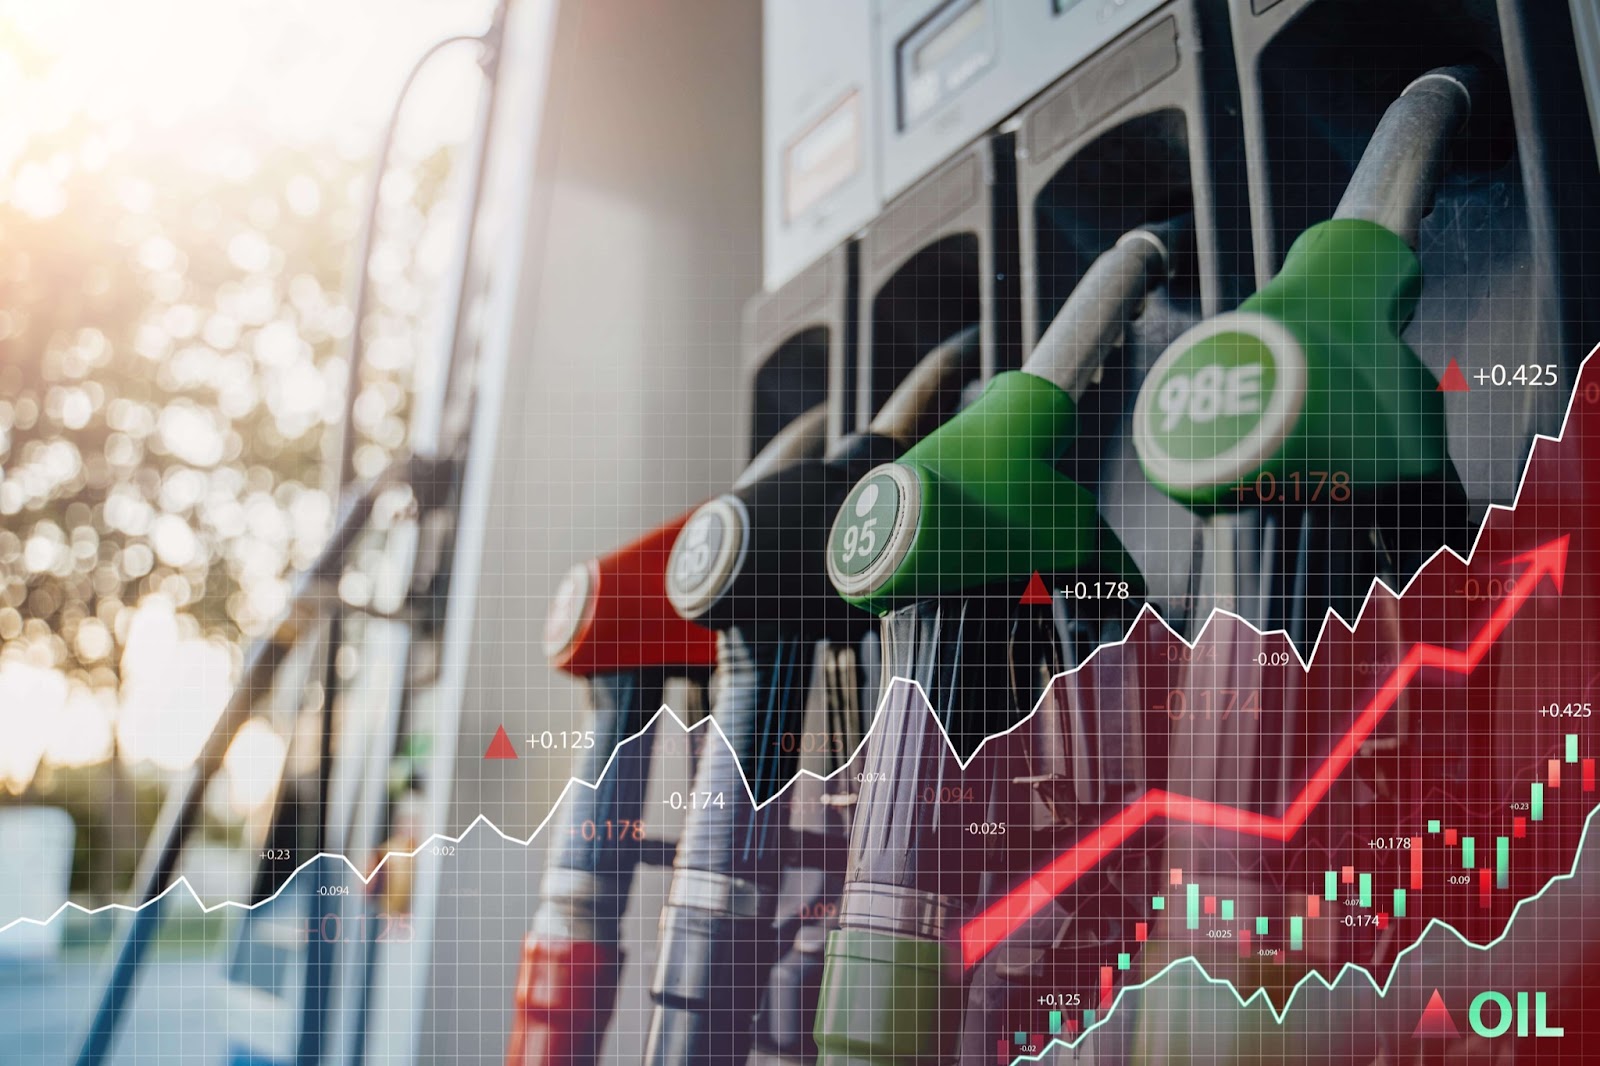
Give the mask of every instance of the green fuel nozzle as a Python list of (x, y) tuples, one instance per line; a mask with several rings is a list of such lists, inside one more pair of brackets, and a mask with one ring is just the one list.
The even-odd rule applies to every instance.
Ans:
[(1331, 486), (1330, 493), (1350, 495), (1405, 482), (1453, 476), (1447, 451), (1443, 403), (1434, 377), (1399, 335), (1417, 306), (1422, 270), (1414, 248), (1421, 221), (1430, 208), (1447, 147), (1470, 111), (1472, 89), (1481, 79), (1472, 67), (1433, 70), (1414, 81), (1381, 119), (1333, 219), (1310, 228), (1293, 243), (1277, 276), (1236, 310), (1201, 323), (1175, 340), (1148, 374), (1135, 406), (1134, 442), (1147, 477), (1170, 496), (1204, 513), (1254, 506), (1249, 487), (1265, 475)]
[(808, 454), (786, 462), (754, 462), (731, 491), (697, 509), (674, 546), (667, 579), (667, 593), (679, 614), (716, 630), (778, 621), (774, 607), (787, 604), (786, 628), (846, 639), (862, 630), (864, 617), (838, 600), (822, 563), (830, 527), (841, 501), (864, 474), (904, 452), (953, 410), (962, 385), (976, 373), (978, 353), (977, 328), (964, 329), (927, 353), (890, 396), (865, 432), (844, 437), (824, 455)]
[[(825, 454), (806, 442), (813, 430), (804, 426), (768, 445), (729, 492), (704, 505), (689, 518), (667, 564), (666, 592), (677, 613), (719, 631), (719, 669), (711, 713), (728, 745), (708, 740), (696, 770), (695, 794), (725, 797), (725, 804), (691, 809), (681, 836), (668, 900), (662, 911), (656, 969), (651, 985), (653, 1013), (643, 1059), (652, 1066), (744, 1063), (754, 1036), (752, 1024), (781, 952), (773, 921), (784, 870), (805, 860), (788, 849), (788, 810), (777, 798), (799, 767), (799, 750), (787, 744), (802, 728), (820, 640), (851, 647), (869, 621), (840, 602), (827, 583), (822, 558), (829, 524), (841, 498), (864, 472), (901, 452), (954, 405), (962, 384), (977, 369), (977, 331), (969, 328), (928, 352), (892, 395), (866, 433), (847, 436)], [(743, 800), (747, 784), (760, 808)]]
[(1094, 495), (1056, 471), (1054, 464), (1075, 438), (1077, 402), (1095, 378), (1149, 292), (1169, 277), (1174, 250), (1189, 231), (1187, 218), (1128, 232), (1090, 267), (1021, 370), (997, 375), (974, 404), (890, 464), (879, 466), (858, 481), (835, 517), (826, 554), (833, 587), (849, 602), (881, 614), (902, 603), (986, 585), (1038, 571), (1056, 573), (1096, 569), (1126, 577), (1138, 576), (1131, 560), (1099, 518)]

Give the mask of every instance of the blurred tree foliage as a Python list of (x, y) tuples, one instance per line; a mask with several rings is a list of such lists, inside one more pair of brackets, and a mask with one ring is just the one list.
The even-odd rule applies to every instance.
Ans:
[[(159, 593), (175, 606), (185, 634), (238, 644), (270, 623), (283, 603), (287, 575), (315, 554), (327, 531), (333, 506), (324, 490), (325, 435), (340, 431), (351, 321), (346, 278), (370, 180), (370, 161), (337, 151), (258, 143), (238, 128), (186, 131), (208, 151), (176, 153), (126, 137), (119, 142), (83, 119), (35, 140), (0, 170), (0, 669), (11, 659), (62, 672), (74, 688), (116, 694), (130, 621), (142, 598)], [(405, 444), (409, 383), (451, 221), (445, 194), (452, 152), (445, 146), (393, 169), (384, 182), (371, 314), (361, 325), (370, 358), (354, 408), (360, 435), (357, 470), (372, 474)], [(58, 802), (120, 840), (129, 867), (155, 809), (148, 782), (135, 787), (113, 753), (110, 775), (41, 771), (29, 798)], [(107, 827), (105, 802), (117, 799), (133, 823)], [(90, 878), (101, 892), (124, 878), (121, 870)], [(81, 836), (79, 845), (102, 849), (112, 841)]]
[[(338, 156), (271, 148), (241, 177), (172, 171), (159, 156), (123, 159), (100, 174), (72, 173), (59, 182), (60, 210), (43, 218), (0, 202), (0, 576), (0, 641), (25, 643), (34, 662), (58, 667), (94, 687), (112, 685), (129, 610), (145, 593), (162, 592), (204, 632), (234, 641), (272, 618), (285, 572), (315, 552), (327, 530), (329, 503), (322, 490), (323, 434), (341, 415), (350, 322), (343, 281), (367, 169)], [(404, 442), (405, 381), (415, 352), (386, 350), (414, 330), (415, 294), (391, 292), (364, 327), (377, 357), (356, 408), (370, 470)], [(419, 166), (404, 184), (414, 227), (423, 226), (448, 168), (443, 152)], [(409, 289), (404, 269), (389, 269), (387, 281)], [(393, 233), (375, 258), (395, 253)]]

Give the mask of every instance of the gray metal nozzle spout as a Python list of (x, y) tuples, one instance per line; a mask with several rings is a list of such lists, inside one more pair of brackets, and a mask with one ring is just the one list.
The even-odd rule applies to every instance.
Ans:
[(1192, 230), (1192, 218), (1186, 215), (1162, 223), (1138, 228), (1125, 234), (1089, 267), (1022, 367), (1023, 372), (1051, 381), (1076, 401), (1086, 391), (1149, 292), (1169, 278), (1177, 252)]
[(1465, 65), (1434, 69), (1414, 80), (1382, 116), (1333, 217), (1366, 220), (1386, 227), (1415, 248), (1421, 221), (1431, 209), (1448, 146), (1470, 116), (1474, 91), (1482, 86), (1486, 76), (1477, 66)]
[(979, 353), (978, 329), (974, 326), (957, 333), (929, 352), (905, 378), (885, 402), (870, 424), (869, 431), (876, 435), (890, 438), (908, 448), (933, 428), (946, 413), (941, 407), (940, 396), (954, 392), (976, 367)]
[(735, 489), (744, 487), (802, 460), (820, 457), (826, 444), (827, 404), (819, 404), (796, 417), (775, 434), (753, 458), (734, 484)]

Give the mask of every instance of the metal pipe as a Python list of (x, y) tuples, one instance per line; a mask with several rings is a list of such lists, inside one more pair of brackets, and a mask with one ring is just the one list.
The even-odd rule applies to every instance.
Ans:
[(329, 584), (339, 570), (350, 546), (363, 529), (378, 495), (415, 467), (415, 460), (396, 463), (382, 475), (346, 496), (330, 539), (311, 566), (297, 577), (287, 610), (269, 635), (255, 640), (247, 651), (240, 679), (192, 765), (168, 795), (134, 879), (131, 904), (135, 909), (127, 932), (117, 947), (108, 979), (75, 1060), (78, 1066), (99, 1066), (109, 1054), (138, 971), (161, 916), (155, 902), (167, 889), (189, 838), (198, 823), (204, 796), (237, 733), (250, 718), (253, 704), (289, 651), (296, 645), (330, 595)]
[(972, 596), (919, 602), (884, 616), (884, 676), (893, 680), (865, 751), (851, 837), (849, 867), (839, 910), (839, 931), (827, 946), (827, 976), (818, 1009), (817, 1043), (826, 1066), (903, 1063), (927, 1066), (953, 1060), (961, 1023), (964, 980), (954, 937), (968, 902), (978, 897), (985, 864), (961, 858), (975, 853), (967, 826), (985, 820), (991, 781), (974, 766), (962, 771), (956, 757), (970, 758), (983, 738), (1013, 725), (1028, 703), (1016, 698), (1013, 657), (1018, 654), (1031, 662), (1034, 651), (1015, 648), (1012, 598)]
[(1422, 219), (1431, 209), (1440, 174), (1450, 142), (1465, 123), (1471, 111), (1473, 90), (1483, 82), (1482, 72), (1472, 65), (1436, 68), (1413, 81), (1383, 115), (1333, 216), (1338, 219), (1357, 219), (1374, 222), (1399, 235), (1415, 249)]
[(366, 315), (371, 296), (369, 263), (376, 243), (377, 217), (381, 203), (380, 194), (404, 105), (421, 72), (436, 55), (451, 46), (471, 42), (484, 44), (483, 35), (464, 34), (447, 37), (430, 46), (413, 64), (404, 79), (381, 135), (369, 185), (362, 227), (355, 256), (351, 337), (348, 351), (344, 416), (339, 434), (329, 439), (337, 448), (330, 448), (326, 460), (331, 488), (336, 494), (354, 479), (353, 459), (357, 432), (352, 412), (361, 385), (360, 374), (365, 358), (365, 337), (361, 326)]
[(940, 344), (920, 361), (894, 390), (869, 425), (868, 433), (894, 440), (903, 449), (909, 447), (939, 424), (948, 412), (940, 400), (941, 396), (953, 393), (976, 369), (979, 352), (978, 327), (969, 327)]
[(1053, 382), (1075, 401), (1081, 398), (1121, 339), (1129, 321), (1136, 316), (1147, 294), (1170, 276), (1178, 244), (1188, 233), (1192, 221), (1186, 217), (1163, 224), (1135, 229), (1123, 235), (1111, 249), (1098, 257), (1085, 273), (1022, 367), (1023, 372)]
[(656, 733), (640, 731), (662, 704), (664, 676), (659, 671), (603, 673), (586, 679), (590, 708), (588, 723), (593, 732), (593, 743), (574, 764), (573, 777), (596, 787), (573, 787), (556, 823), (541, 894), (544, 902), (534, 920), (534, 930), (567, 938), (616, 943), (621, 914), (631, 892), (635, 866), (625, 831), (621, 845), (606, 830), (617, 823), (639, 826)]
[(419, 405), (412, 428), (411, 449), (422, 455), (452, 455), (470, 437), (477, 350), (469, 341), (470, 317), (465, 313), (475, 284), (474, 261), (477, 253), (479, 215), (488, 179), (488, 158), (498, 103), (498, 77), (509, 0), (500, 0), (482, 37), (483, 46), (479, 61), (484, 89), (472, 134), (467, 167), (468, 185), (462, 209), (460, 236), (453, 264), (453, 277), (448, 293), (449, 301), (439, 312), (446, 333), (442, 347), (442, 362), (433, 405)]
[[(848, 646), (863, 637), (871, 621), (840, 602), (827, 580), (820, 555), (840, 499), (866, 470), (895, 455), (954, 406), (959, 382), (976, 367), (977, 331), (967, 330), (933, 349), (900, 385), (867, 433), (847, 437), (826, 456), (778, 469), (772, 457), (798, 454), (797, 444), (777, 441), (767, 447), (730, 493), (701, 509), (675, 548), (668, 586), (679, 613), (722, 630), (715, 718), (733, 748), (709, 742), (700, 764), (696, 795), (723, 794), (728, 808), (692, 810), (679, 852), (671, 899), (662, 916), (662, 953), (652, 993), (657, 1004), (645, 1057), (651, 1063), (743, 1063), (754, 1038), (752, 1026), (762, 990), (782, 948), (770, 927), (776, 887), (785, 866), (783, 812), (775, 805), (758, 813), (748, 810), (740, 766), (760, 803), (787, 784), (797, 768), (796, 745), (783, 739), (799, 730), (817, 643), (825, 637)], [(772, 621), (773, 603), (791, 604), (787, 622)]]
[(541, 902), (525, 941), (514, 1009), (517, 1013), (506, 1061), (521, 1066), (593, 1061), (610, 1020), (624, 959), (620, 947), (620, 921), (631, 895), (638, 853), (631, 841), (642, 832), (642, 810), (650, 773), (655, 733), (640, 731), (661, 705), (665, 673), (661, 669), (597, 674), (586, 679), (594, 744), (579, 755), (572, 776), (595, 787), (572, 785), (550, 830), (551, 850), (540, 887)]
[(743, 1066), (753, 1040), (753, 1023), (762, 990), (780, 948), (770, 926), (782, 871), (787, 808), (776, 796), (798, 769), (798, 745), (784, 741), (799, 733), (815, 647), (813, 639), (779, 632), (748, 633), (736, 627), (721, 632), (713, 717), (728, 744), (708, 736), (700, 761), (668, 900), (660, 919), (660, 950), (651, 992), (655, 1005), (643, 1061), (652, 1065)]
[(820, 452), (826, 442), (827, 404), (819, 404), (796, 417), (775, 434), (752, 460), (734, 483), (734, 489), (743, 488)]
[[(413, 65), (392, 108), (381, 149), (386, 157), (408, 94), (421, 70), (449, 45), (475, 39), (480, 49), (481, 98), (467, 153), (467, 189), (453, 282), (441, 318), (450, 330), (437, 377), (419, 374), (419, 380), (434, 390), (415, 405), (410, 448), (432, 459), (455, 454), (454, 441), (445, 437), (444, 426), (453, 401), (458, 409), (470, 405), (475, 359), (468, 356), (463, 314), (473, 282), (472, 264), (479, 213), (488, 172), (487, 162), (496, 106), (499, 62), (508, 0), (497, 3), (488, 27), (481, 36), (457, 35), (433, 44)], [(337, 945), (315, 937), (307, 946), (306, 971), (296, 1055), (297, 1066), (317, 1066), (324, 1058)], [(343, 620), (336, 600), (330, 615), (323, 684), (322, 731), (314, 812), (317, 850), (327, 849), (336, 737), (339, 730), (334, 698), (338, 687), (337, 657), (343, 634)], [(362, 349), (361, 328), (369, 286), (365, 260), (361, 261), (346, 398), (347, 418), (341, 435), (339, 461), (334, 475), (342, 485), (353, 473), (354, 420), (350, 417), (359, 387)], [(380, 158), (372, 187), (362, 253), (369, 255), (374, 232), (384, 159)]]

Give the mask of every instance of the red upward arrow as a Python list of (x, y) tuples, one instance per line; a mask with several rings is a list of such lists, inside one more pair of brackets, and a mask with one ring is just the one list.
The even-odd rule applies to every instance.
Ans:
[(1469, 392), (1470, 388), (1457, 360), (1452, 357), (1439, 381), (1436, 391), (1441, 392)]
[(483, 757), (486, 760), (512, 760), (519, 759), (502, 723), (498, 728)]
[(1438, 990), (1435, 988), (1413, 1032), (1414, 1038), (1446, 1038), (1459, 1037), (1460, 1033)]
[(1549, 576), (1559, 594), (1563, 587), (1570, 535), (1563, 536), (1508, 561), (1529, 565), (1464, 651), (1420, 643), (1413, 646), (1281, 817), (1263, 815), (1159, 790), (1148, 791), (966, 924), (960, 931), (964, 961), (969, 968), (1147, 823), (1159, 817), (1225, 829), (1270, 840), (1287, 841), (1294, 836), (1405, 689), (1424, 666), (1466, 676), (1477, 667), (1543, 578)]

